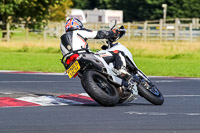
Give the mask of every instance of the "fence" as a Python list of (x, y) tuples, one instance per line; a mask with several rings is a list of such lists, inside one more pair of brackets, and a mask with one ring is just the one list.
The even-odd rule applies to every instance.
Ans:
[[(168, 40), (175, 41), (189, 41), (191, 42), (196, 41), (200, 41), (200, 22), (199, 24), (200, 19), (199, 18), (187, 19), (181, 19), (177, 18), (175, 19), (169, 19), (165, 21), (161, 19), (160, 20), (150, 21), (138, 22), (128, 23), (118, 24), (118, 26), (123, 25), (127, 29), (127, 33), (124, 39), (128, 40), (153, 41), (151, 40), (158, 41), (170, 41)], [(29, 40), (32, 36), (28, 33), (33, 33), (39, 36), (40, 36), (40, 40), (42, 40), (45, 42), (50, 39), (58, 39), (64, 32), (64, 27), (65, 23), (63, 22), (59, 22), (55, 23), (49, 23), (46, 27), (41, 30), (33, 30), (26, 28), (25, 28), (23, 24), (13, 24), (18, 28), (14, 30), (10, 30), (10, 26), (9, 22), (6, 26), (6, 30), (4, 30), (0, 31), (0, 33), (6, 32), (7, 33), (5, 37), (0, 40), (4, 41), (9, 41), (16, 38), (11, 36), (11, 34), (19, 34), (23, 35), (24, 40)], [(108, 24), (96, 23), (86, 23), (88, 24), (84, 24), (86, 28), (94, 30), (98, 30), (102, 29), (107, 30), (109, 29)], [(1, 23), (0, 22), (0, 26), (5, 24)]]
[(175, 18), (177, 19), (170, 19), (166, 21), (164, 21), (161, 19), (157, 21), (146, 21), (142, 23), (138, 24), (139, 23), (131, 23), (125, 24), (125, 26), (128, 30), (127, 34), (128, 38), (128, 40), (131, 40), (131, 37), (141, 37), (140, 39), (145, 41), (154, 40), (164, 41), (169, 40), (180, 41), (178, 40), (194, 41), (199, 41), (200, 35), (200, 27), (199, 20), (198, 18), (194, 19), (181, 19)]

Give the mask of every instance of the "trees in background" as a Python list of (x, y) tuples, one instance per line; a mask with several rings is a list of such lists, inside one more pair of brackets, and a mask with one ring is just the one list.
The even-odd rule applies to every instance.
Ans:
[(23, 19), (24, 21), (28, 20), (37, 22), (49, 19), (50, 18), (53, 20), (60, 19), (59, 16), (60, 16), (62, 20), (64, 15), (65, 17), (66, 9), (73, 4), (71, 0), (1, 0), (0, 3), (0, 21), (7, 22), (10, 20), (15, 21), (17, 21)]
[(199, 18), (200, 16), (200, 0), (72, 0), (74, 4), (72, 8), (91, 9), (97, 8), (102, 9), (110, 9), (123, 10), (124, 12), (124, 21), (130, 21), (128, 22), (135, 21), (139, 21), (148, 20), (159, 19), (163, 17), (163, 11), (162, 4), (166, 4), (168, 5), (167, 14), (167, 18), (177, 18), (175, 17), (184, 18)]
[(52, 21), (61, 21), (66, 20), (66, 10), (70, 8), (73, 4), (74, 3), (70, 0), (65, 0), (61, 2), (59, 3), (61, 4), (57, 4), (53, 6), (51, 6), (49, 12), (50, 10), (49, 20)]
[[(163, 14), (163, 10), (162, 5), (164, 3), (168, 5), (167, 14), (167, 18), (183, 17), (188, 18), (200, 17), (200, 0), (0, 0), (0, 20), (4, 23), (11, 21), (15, 21), (24, 20), (27, 26), (29, 22), (36, 23), (46, 23), (48, 19), (52, 21), (59, 21), (65, 19), (65, 11), (70, 7), (84, 9), (95, 9), (93, 8), (105, 9), (124, 10), (124, 20), (125, 22), (149, 20), (158, 19), (162, 18)], [(5, 25), (3, 28), (5, 29)]]
[[(48, 19), (55, 20), (53, 21), (58, 20), (58, 21), (62, 19), (64, 20), (65, 18), (66, 9), (70, 6), (72, 5), (72, 4), (71, 0), (0, 0), (0, 21), (2, 21), (4, 25), (0, 28), (4, 30), (6, 29), (6, 24), (10, 22), (14, 22), (23, 21), (25, 22), (25, 26), (28, 26), (34, 28), (34, 26), (40, 26), (44, 24), (46, 24)], [(3, 32), (3, 38), (6, 34), (6, 32)]]
[(200, 18), (200, 0), (166, 0), (166, 4), (168, 4), (168, 14), (170, 18), (180, 17), (181, 18)]
[(163, 11), (162, 4), (167, 4), (168, 6), (167, 14), (167, 18), (184, 17), (188, 18), (196, 17), (200, 17), (200, 0), (0, 0), (0, 21), (3, 21), (3, 23), (7, 23), (9, 21), (16, 21), (20, 20), (36, 22), (41, 22), (45, 20), (49, 19), (53, 21), (59, 21), (65, 19), (65, 11), (70, 7), (82, 9), (92, 9), (96, 8), (103, 9), (109, 9), (124, 10), (124, 21), (133, 21), (155, 19), (160, 19), (163, 15)]

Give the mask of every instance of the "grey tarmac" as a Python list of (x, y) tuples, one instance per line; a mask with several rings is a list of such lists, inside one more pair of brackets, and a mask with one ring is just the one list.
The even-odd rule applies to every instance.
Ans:
[[(163, 77), (149, 77), (158, 87), (164, 95), (165, 101), (162, 106), (157, 106), (153, 105), (141, 97), (131, 103), (121, 104), (115, 107), (103, 107), (97, 104), (78, 104), (58, 106), (27, 107), (18, 107), (0, 108), (0, 133), (56, 133), (54, 132), (63, 133), (104, 133), (133, 133), (137, 132), (146, 133), (189, 133), (200, 133), (200, 78), (185, 78)], [(17, 98), (17, 97), (26, 96), (50, 95), (71, 94), (85, 93), (81, 86), (80, 80), (78, 78), (70, 80), (66, 75), (56, 75), (34, 74), (14, 74), (0, 73), (0, 97), (5, 97), (5, 96)]]

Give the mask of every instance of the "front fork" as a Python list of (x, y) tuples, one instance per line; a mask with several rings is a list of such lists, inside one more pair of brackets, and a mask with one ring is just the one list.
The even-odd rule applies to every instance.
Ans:
[(151, 84), (151, 82), (141, 70), (137, 70), (137, 74), (141, 77), (146, 81)]
[(147, 90), (151, 89), (152, 86), (155, 86), (153, 84), (146, 76), (141, 70), (136, 70), (136, 74), (133, 75), (133, 79), (136, 80), (134, 81), (138, 83), (136, 84), (138, 84), (142, 83)]

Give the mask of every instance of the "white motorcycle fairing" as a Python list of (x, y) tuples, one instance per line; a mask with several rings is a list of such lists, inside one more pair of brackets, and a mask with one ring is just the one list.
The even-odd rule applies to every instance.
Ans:
[[(126, 47), (121, 44), (121, 43), (118, 42), (114, 44), (113, 43), (112, 47), (105, 50), (101, 50), (97, 52), (98, 54), (105, 53), (107, 51), (111, 51), (118, 50), (124, 52), (124, 53), (129, 59), (136, 68), (137, 68), (137, 67), (134, 61), (133, 60), (132, 54), (131, 53)], [(113, 63), (108, 64), (113, 67)]]

